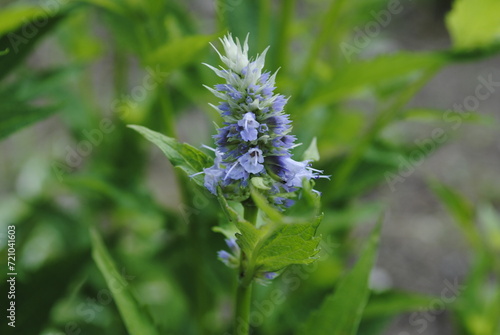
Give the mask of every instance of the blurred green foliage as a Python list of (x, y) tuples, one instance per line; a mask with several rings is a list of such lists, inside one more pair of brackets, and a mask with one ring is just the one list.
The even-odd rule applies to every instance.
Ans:
[[(2, 235), (8, 225), (16, 225), (18, 287), (16, 334), (222, 334), (231, 329), (235, 275), (216, 260), (216, 251), (223, 247), (223, 239), (211, 229), (227, 223), (218, 202), (185, 176), (200, 168), (186, 163), (186, 158), (195, 153), (209, 160), (200, 150), (179, 142), (179, 121), (189, 119), (191, 135), (196, 135), (194, 110), (202, 111), (206, 120), (221, 121), (207, 103), (215, 100), (201, 85), (215, 85), (216, 79), (201, 63), (216, 63), (208, 45), (228, 30), (241, 39), (249, 33), (253, 54), (270, 45), (267, 70), (279, 70), (277, 90), (292, 97), (288, 106), (298, 139), (306, 144), (316, 137), (320, 162), (315, 166), (334, 176), (332, 182), (321, 182), (323, 221), (316, 234), (322, 237), (320, 260), (311, 265), (293, 265), (271, 284), (255, 289), (254, 334), (356, 334), (379, 334), (388, 322), (402, 313), (429, 308), (435, 297), (390, 290), (381, 292), (369, 291), (368, 274), (376, 256), (376, 235), (351, 271), (351, 259), (358, 249), (351, 236), (360, 221), (375, 221), (382, 211), (381, 203), (359, 199), (391, 176), (398, 176), (401, 158), (410, 159), (418, 146), (383, 136), (388, 127), (416, 119), (433, 124), (442, 123), (444, 111), (408, 109), (406, 105), (437, 71), (454, 62), (472, 62), (494, 54), (500, 49), (497, 1), (458, 0), (446, 20), (454, 45), (448, 50), (424, 52), (399, 52), (389, 55), (367, 56), (354, 33), (376, 19), (369, 13), (392, 13), (384, 0), (282, 1), (215, 0), (207, 8), (195, 10), (190, 2), (151, 0), (57, 0), (10, 5), (0, 10), (0, 139), (54, 114), (64, 131), (58, 151), (36, 162), (34, 177), (40, 176), (39, 186), (26, 193), (10, 192), (1, 202)], [(468, 239), (476, 258), (462, 294), (446, 307), (454, 314), (454, 322), (460, 334), (488, 335), (500, 333), (499, 215), (490, 204), (476, 206), (454, 190), (436, 181), (430, 184)], [(151, 146), (126, 124), (137, 124), (135, 130), (153, 129), (149, 136), (178, 167), (166, 196), (178, 199), (178, 207), (166, 206), (149, 189)], [(0, 292), (7, 292), (6, 272), (2, 270)], [(104, 70), (107, 82), (96, 83), (94, 75)], [(369, 111), (349, 103), (353, 100), (367, 102)], [(0, 325), (2, 335), (12, 333), (4, 319)], [(40, 47), (49, 48), (47, 59), (41, 62)], [(7, 258), (7, 249), (2, 242), (1, 265)], [(305, 243), (314, 242), (313, 230)], [(351, 51), (339, 47), (348, 42)], [(306, 147), (297, 149), (300, 156)]]

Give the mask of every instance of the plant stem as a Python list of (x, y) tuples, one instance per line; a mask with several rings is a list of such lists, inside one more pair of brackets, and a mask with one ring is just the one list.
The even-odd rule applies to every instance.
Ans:
[[(234, 325), (235, 329), (234, 330), (235, 334), (240, 335), (249, 335), (249, 318), (251, 306), (252, 279), (253, 273), (248, 272), (246, 259), (246, 255), (241, 251), (240, 267), (239, 270), (239, 278), (236, 296), (236, 301)], [(258, 209), (252, 201), (247, 201), (244, 205), (244, 219), (254, 224), (256, 223), (258, 214)]]
[(255, 225), (257, 221), (258, 212), (258, 208), (254, 203), (252, 200), (248, 200), (243, 204), (244, 206), (244, 219)]
[(235, 334), (240, 335), (249, 335), (249, 319), (251, 303), (251, 299), (252, 283), (247, 285), (239, 283), (237, 290), (236, 299), (235, 324)]

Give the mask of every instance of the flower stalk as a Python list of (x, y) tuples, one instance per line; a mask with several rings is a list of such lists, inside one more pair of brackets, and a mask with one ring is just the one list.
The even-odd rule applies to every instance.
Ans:
[[(235, 322), (235, 334), (240, 335), (247, 335), (249, 332), (249, 318), (251, 306), (251, 302), (253, 279), (253, 275), (252, 270), (248, 268), (248, 261), (245, 259), (246, 255), (241, 251), (240, 256), (239, 277), (236, 295)], [(257, 221), (258, 213), (258, 209), (250, 198), (245, 202), (244, 209), (244, 219), (255, 225)]]

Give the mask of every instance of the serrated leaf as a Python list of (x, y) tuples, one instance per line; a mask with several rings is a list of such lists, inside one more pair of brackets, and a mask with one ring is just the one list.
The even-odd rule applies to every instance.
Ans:
[(277, 271), (293, 264), (309, 264), (316, 260), (315, 256), (318, 254), (320, 238), (314, 236), (322, 217), (317, 217), (313, 222), (295, 223), (285, 224), (267, 237), (261, 248), (258, 250), (259, 254), (256, 258), (256, 262), (257, 268), (263, 271)]
[(500, 2), (497, 0), (457, 0), (446, 18), (446, 23), (454, 44), (454, 47), (458, 49), (470, 49), (486, 47), (498, 41), (500, 37), (500, 22), (498, 14), (500, 11)]
[(101, 237), (95, 229), (91, 229), (90, 234), (92, 246), (92, 256), (100, 271), (104, 277), (115, 301), (123, 321), (128, 331), (132, 335), (159, 335), (158, 330), (154, 327), (152, 319), (142, 306), (140, 306), (131, 290), (129, 285), (118, 271), (113, 261), (101, 239)]
[(359, 326), (360, 321), (369, 296), (369, 276), (375, 261), (377, 252), (382, 221), (381, 218), (372, 234), (367, 247), (354, 267), (341, 281), (333, 294), (325, 298), (319, 310), (313, 312), (300, 330), (298, 334), (311, 335), (354, 335)]
[[(128, 127), (138, 132), (151, 142), (158, 146), (168, 158), (174, 167), (179, 168), (189, 175), (192, 175), (199, 172), (213, 164), (213, 159), (201, 151), (185, 143), (181, 143), (174, 139), (144, 127), (136, 125), (129, 125)], [(191, 178), (200, 186), (204, 186), (203, 176), (199, 175)]]
[(233, 209), (229, 205), (220, 191), (218, 198), (229, 219), (233, 222), (240, 232), (237, 236), (237, 242), (249, 261), (250, 272), (265, 272), (278, 271), (292, 264), (307, 264), (315, 261), (315, 256), (319, 251), (320, 237), (314, 237), (317, 228), (323, 216), (313, 215), (308, 218), (291, 217), (283, 215), (269, 205), (257, 191), (253, 189), (252, 197), (256, 205), (264, 214), (265, 224), (258, 228), (244, 219)]

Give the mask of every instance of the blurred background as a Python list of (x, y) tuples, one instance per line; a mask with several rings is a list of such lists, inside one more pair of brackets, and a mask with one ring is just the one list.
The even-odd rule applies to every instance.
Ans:
[[(370, 281), (372, 291), (358, 334), (462, 334), (487, 335), (500, 334), (499, 254), (500, 250), (500, 104), (499, 5), (490, 0), (472, 1), (293, 0), (269, 1), (48, 0), (44, 1), (0, 1), (0, 264), (7, 270), (7, 226), (16, 225), (17, 316), (15, 332), (2, 321), (2, 334), (128, 334), (105, 279), (91, 257), (90, 227), (97, 230), (129, 289), (149, 313), (161, 334), (224, 334), (231, 326), (234, 273), (216, 260), (216, 251), (224, 247), (223, 237), (210, 229), (223, 219), (215, 198), (194, 187), (182, 171), (175, 170), (161, 152), (126, 125), (139, 124), (197, 147), (214, 145), (211, 137), (220, 118), (208, 104), (218, 102), (202, 85), (215, 85), (219, 78), (200, 63), (220, 64), (209, 43), (219, 46), (218, 38), (228, 31), (243, 40), (249, 32), (250, 54), (255, 55), (270, 45), (265, 69), (278, 72), (277, 91), (291, 97), (287, 106), (299, 141), (305, 144), (294, 152), (299, 158), (315, 136), (321, 159), (313, 165), (332, 177), (332, 181), (318, 180), (316, 187), (322, 192), (325, 217), (319, 229), (324, 241), (322, 258), (314, 268), (305, 266), (298, 288), (280, 277), (269, 286), (256, 288), (256, 302), (277, 288), (287, 296), (285, 302), (273, 305), (254, 326), (254, 334), (290, 334), (320, 303), (354, 262), (378, 216), (385, 212), (379, 256)], [(1, 271), (1, 297), (5, 300), (7, 271)]]

